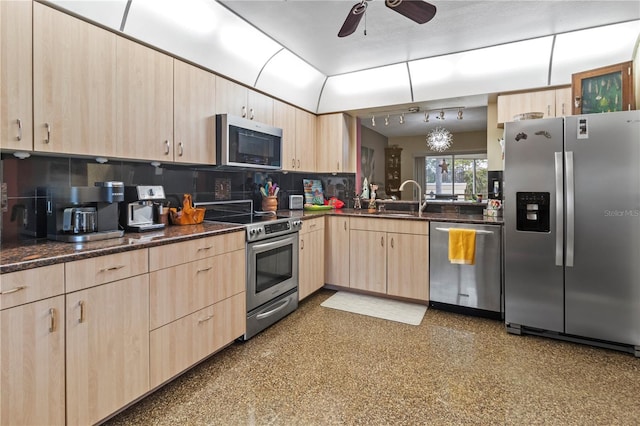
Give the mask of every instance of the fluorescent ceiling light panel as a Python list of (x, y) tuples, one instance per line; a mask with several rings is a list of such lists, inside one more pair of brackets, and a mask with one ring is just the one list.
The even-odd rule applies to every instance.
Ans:
[(571, 74), (632, 60), (634, 49), (640, 35), (640, 20), (605, 26), (557, 35), (554, 52), (550, 85), (571, 84)]
[(135, 0), (133, 4), (140, 2), (146, 13), (155, 14), (168, 25), (180, 27), (183, 31), (192, 32), (196, 34), (211, 34), (218, 25), (220, 14), (214, 7), (214, 3), (203, 0), (184, 0), (180, 1), (170, 0)]
[(316, 111), (319, 96), (326, 77), (317, 70), (286, 49), (282, 49), (267, 63), (259, 77), (255, 88), (310, 111)]
[(412, 102), (407, 68), (405, 63), (382, 67), (329, 77), (323, 91), (318, 112), (321, 113), (389, 105)]
[(126, 8), (127, 0), (50, 0), (48, 2), (100, 24), (119, 31), (123, 17)]

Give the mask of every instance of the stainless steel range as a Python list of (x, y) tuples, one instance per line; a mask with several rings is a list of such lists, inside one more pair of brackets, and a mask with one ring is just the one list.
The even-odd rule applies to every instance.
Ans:
[[(278, 216), (273, 212), (254, 212), (251, 200), (243, 200), (233, 203), (193, 203), (199, 206), (208, 208), (204, 219), (210, 221), (240, 223), (246, 224), (246, 267), (247, 285), (246, 290), (247, 304), (247, 317), (246, 332), (242, 340), (247, 340), (297, 309), (298, 303), (298, 233), (301, 227), (301, 219)], [(238, 207), (243, 203), (249, 204), (249, 207)]]

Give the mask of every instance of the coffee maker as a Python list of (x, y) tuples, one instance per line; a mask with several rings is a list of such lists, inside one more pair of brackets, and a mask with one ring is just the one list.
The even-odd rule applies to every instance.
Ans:
[(165, 227), (164, 223), (160, 223), (159, 217), (162, 212), (165, 195), (162, 185), (138, 185), (136, 186), (126, 186), (124, 189), (124, 204), (120, 214), (120, 219), (126, 230), (140, 232), (161, 229)]
[(105, 182), (95, 182), (94, 186), (51, 187), (47, 188), (47, 238), (54, 240), (68, 242), (83, 242), (122, 237), (125, 231), (119, 229), (118, 218), (119, 203), (124, 200), (124, 186), (122, 182), (112, 181)]

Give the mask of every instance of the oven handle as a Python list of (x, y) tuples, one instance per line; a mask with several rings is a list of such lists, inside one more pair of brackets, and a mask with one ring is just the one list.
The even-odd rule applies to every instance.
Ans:
[(281, 305), (276, 308), (269, 311), (258, 314), (256, 317), (257, 320), (263, 319), (276, 313), (287, 307), (291, 300), (291, 299), (292, 298), (288, 297), (287, 298), (280, 301)]
[(258, 252), (267, 251), (279, 247), (288, 245), (293, 243), (297, 236), (295, 238), (292, 233), (284, 237), (273, 241), (263, 242), (256, 242), (250, 244), (253, 251)]

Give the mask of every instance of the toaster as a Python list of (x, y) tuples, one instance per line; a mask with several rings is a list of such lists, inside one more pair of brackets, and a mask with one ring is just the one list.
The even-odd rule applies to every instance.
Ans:
[(304, 204), (302, 195), (290, 195), (289, 198), (289, 209), (294, 210), (299, 210), (303, 209), (303, 204)]

